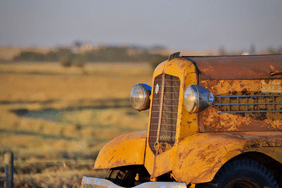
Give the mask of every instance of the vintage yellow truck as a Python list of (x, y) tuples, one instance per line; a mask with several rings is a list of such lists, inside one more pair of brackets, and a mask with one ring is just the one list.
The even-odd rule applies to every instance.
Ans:
[(131, 92), (131, 105), (138, 111), (150, 109), (148, 131), (143, 131), (126, 134), (112, 140), (100, 151), (95, 163), (94, 169), (110, 169), (108, 176), (104, 179), (89, 177), (84, 177), (82, 181), (82, 187), (179, 187), (221, 188), (246, 187), (275, 188), (282, 187), (282, 55), (232, 56), (213, 56), (207, 57), (181, 56), (179, 52), (173, 54), (165, 61), (159, 64), (154, 71), (153, 76), (152, 86), (140, 83), (135, 85)]

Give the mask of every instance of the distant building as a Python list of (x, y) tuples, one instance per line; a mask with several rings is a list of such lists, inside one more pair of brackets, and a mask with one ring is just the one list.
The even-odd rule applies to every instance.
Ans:
[(241, 54), (242, 55), (251, 55), (246, 51)]

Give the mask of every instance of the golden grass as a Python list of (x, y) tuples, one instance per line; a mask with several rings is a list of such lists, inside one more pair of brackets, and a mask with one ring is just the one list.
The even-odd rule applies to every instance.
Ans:
[(105, 178), (107, 174), (107, 171), (96, 171), (82, 170), (84, 171), (78, 170), (59, 170), (55, 172), (47, 172), (40, 174), (25, 175), (17, 176), (14, 179), (14, 186), (17, 187), (27, 187), (31, 186), (36, 187), (54, 187), (58, 188), (62, 187), (63, 188), (67, 187), (78, 188), (80, 187), (81, 181), (83, 176), (93, 176), (101, 178)]
[[(65, 68), (58, 66), (51, 67), (47, 72), (41, 71), (41, 67), (44, 71), (46, 67), (50, 66), (47, 62), (34, 65), (24, 65), (20, 64), (10, 65), (6, 65), (0, 64), (0, 71), (5, 72), (0, 75), (1, 82), (0, 87), (4, 89), (0, 89), (0, 101), (38, 101), (59, 100), (66, 101), (71, 100), (111, 98), (124, 98), (129, 96), (131, 88), (140, 81), (148, 84), (152, 83), (150, 78), (152, 72), (148, 64), (145, 63), (141, 64), (125, 63), (119, 64), (107, 63), (104, 65), (87, 65), (93, 68), (88, 70), (87, 66), (85, 67), (87, 74), (78, 74), (80, 70), (79, 68), (74, 68), (75, 75), (70, 73), (71, 69)], [(50, 74), (50, 70), (57, 73), (54, 75)], [(33, 72), (38, 74), (29, 74)], [(135, 73), (140, 70), (139, 74)], [(23, 73), (21, 74), (13, 74), (16, 73)], [(63, 74), (61, 70), (65, 71)], [(30, 73), (28, 74), (22, 74), (24, 73)]]
[(108, 63), (101, 62), (91, 63), (86, 63), (83, 68), (75, 67), (65, 67), (61, 66), (59, 62), (50, 62), (46, 63), (42, 62), (13, 62), (7, 63), (0, 64), (0, 72), (17, 73), (43, 74), (72, 74), (72, 75), (91, 74), (114, 75), (112, 74), (122, 76), (128, 75), (133, 76), (148, 75), (152, 72), (150, 70), (151, 68), (149, 63), (143, 62), (121, 63), (123, 62), (117, 63), (118, 62), (112, 63), (108, 62)]
[(50, 51), (56, 50), (48, 47), (44, 47), (28, 46), (14, 46), (4, 45), (0, 45), (0, 59), (7, 60), (12, 60), (15, 56), (19, 55), (22, 51), (31, 51), (39, 53), (48, 53)]
[[(61, 187), (69, 182), (80, 182), (81, 177), (87, 173), (92, 173), (92, 176), (96, 176), (95, 172), (90, 171), (89, 167), (76, 171), (74, 170), (80, 167), (79, 162), (86, 160), (92, 160), (91, 165), (93, 165), (95, 157), (101, 148), (111, 139), (115, 137), (128, 132), (147, 129), (148, 116), (148, 112), (138, 112), (129, 106), (129, 101), (130, 91), (135, 84), (141, 82), (151, 85), (152, 70), (148, 64), (144, 63), (113, 63), (87, 64), (83, 72), (80, 68), (68, 69), (63, 68), (57, 64), (47, 63), (30, 64), (28, 63), (13, 63), (9, 64), (0, 64), (0, 152), (13, 151), (16, 159), (16, 164), (31, 162), (35, 164), (46, 163), (46, 160), (50, 161), (75, 160), (70, 169), (63, 169), (64, 177), (60, 177), (54, 172), (60, 171), (54, 167), (44, 168), (40, 174), (16, 174), (16, 183), (19, 185), (31, 183), (39, 185), (51, 185), (54, 187)], [(27, 111), (50, 109), (64, 110), (59, 121), (53, 121), (37, 118), (31, 118), (20, 116), (13, 112), (22, 109), (29, 110)], [(67, 179), (74, 177), (78, 181)], [(62, 168), (62, 162), (58, 168)], [(53, 182), (61, 182), (59, 185)], [(68, 172), (73, 174), (68, 176)]]

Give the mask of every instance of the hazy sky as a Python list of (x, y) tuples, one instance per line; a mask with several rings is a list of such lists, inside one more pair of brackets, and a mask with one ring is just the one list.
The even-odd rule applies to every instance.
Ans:
[(231, 50), (249, 49), (251, 44), (254, 44), (257, 50), (261, 48), (272, 47), (276, 48), (282, 45), (282, 0), (172, 0), (168, 1), (164, 0), (88, 0), (0, 0), (0, 44), (53, 46), (73, 44), (75, 40), (97, 44), (130, 44), (146, 46), (159, 45), (163, 45), (172, 49), (217, 49), (221, 46)]

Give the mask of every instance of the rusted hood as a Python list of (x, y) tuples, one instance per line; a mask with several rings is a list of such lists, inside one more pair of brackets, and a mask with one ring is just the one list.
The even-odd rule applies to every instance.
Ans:
[[(282, 72), (282, 55), (267, 55), (249, 56), (245, 56), (225, 56), (203, 57), (184, 57), (193, 61), (196, 65), (200, 71), (199, 78), (201, 80), (211, 80), (242, 79), (255, 79), (278, 78), (282, 78), (282, 75), (277, 73)], [(274, 76), (270, 74), (276, 73)]]

